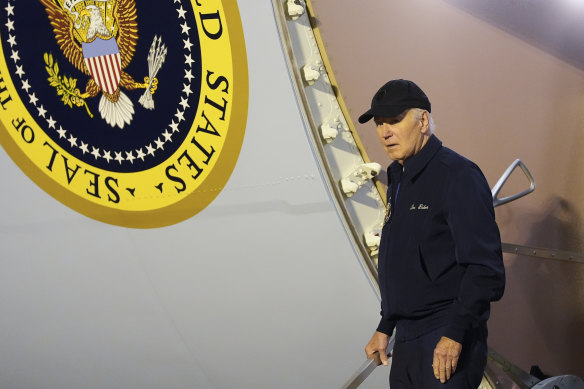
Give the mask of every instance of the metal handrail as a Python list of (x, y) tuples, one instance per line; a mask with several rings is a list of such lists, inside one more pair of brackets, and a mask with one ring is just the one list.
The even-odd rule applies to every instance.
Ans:
[(377, 366), (381, 365), (381, 361), (379, 352), (375, 352), (372, 357), (367, 359), (355, 372), (349, 379), (340, 389), (355, 389), (359, 387), (362, 382), (366, 379)]
[[(507, 169), (492, 189), (493, 205), (495, 207), (508, 203), (524, 196), (534, 191), (535, 189), (535, 180), (526, 166), (520, 159), (516, 159)], [(501, 189), (505, 183), (517, 166), (519, 166), (527, 177), (529, 181), (530, 185), (529, 189), (523, 191), (510, 196), (505, 197), (501, 199), (497, 197)]]
[[(528, 194), (535, 190), (535, 181), (527, 167), (520, 159), (516, 159), (507, 169), (492, 189), (493, 205), (494, 207), (511, 202)], [(569, 262), (584, 263), (584, 254), (562, 250), (547, 248), (522, 245), (502, 242), (502, 251), (507, 253), (519, 255), (536, 257), (540, 258), (564, 261)], [(530, 184), (529, 189), (501, 199), (497, 197), (501, 189), (512, 173), (518, 166), (520, 167), (528, 179)]]
[[(381, 361), (380, 357), (379, 352), (376, 351), (372, 356), (372, 358), (368, 358), (354, 373), (340, 389), (354, 389), (358, 388), (363, 381), (371, 374), (376, 367), (381, 365)], [(388, 358), (391, 358), (391, 354), (395, 343), (395, 338), (392, 336), (389, 340), (388, 346), (386, 350)]]

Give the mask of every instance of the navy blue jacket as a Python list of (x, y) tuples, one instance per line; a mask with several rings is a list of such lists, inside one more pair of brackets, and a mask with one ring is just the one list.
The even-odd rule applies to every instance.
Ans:
[(487, 182), (477, 165), (442, 145), (433, 134), (424, 147), (415, 155), (405, 160), (404, 167), (395, 161), (388, 168), (389, 187), (388, 198), (391, 211), (382, 231), (379, 259), (379, 280), (382, 302), (382, 318), (377, 330), (390, 335), (397, 324), (396, 339), (411, 339), (438, 328), (445, 326), (445, 336), (462, 343), (466, 332), (486, 322), (490, 312), (490, 302), (502, 298), (505, 280), (499, 231), (495, 219), (491, 193)]

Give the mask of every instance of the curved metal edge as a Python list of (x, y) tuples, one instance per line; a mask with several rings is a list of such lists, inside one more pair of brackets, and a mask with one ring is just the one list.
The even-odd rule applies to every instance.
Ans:
[[(332, 65), (326, 51), (324, 41), (320, 32), (317, 21), (318, 19), (313, 7), (311, 0), (305, 0), (310, 23), (322, 58), (326, 69), (329, 76), (330, 82), (340, 107), (344, 115), (350, 131), (356, 143), (362, 157), (366, 163), (372, 162), (369, 157), (357, 131), (355, 125), (351, 119), (348, 109), (344, 101), (341, 90), (332, 70)], [(382, 184), (377, 178), (373, 181), (384, 203), (387, 201), (385, 189)]]
[(367, 276), (369, 282), (379, 301), (381, 300), (378, 282), (377, 267), (370, 257), (368, 251), (355, 227), (349, 222), (351, 218), (345, 205), (344, 198), (336, 181), (325, 160), (326, 156), (317, 127), (309, 113), (310, 109), (306, 94), (302, 88), (304, 84), (299, 69), (295, 64), (295, 56), (292, 50), (291, 39), (286, 27), (286, 16), (283, 8), (286, 4), (286, 0), (272, 0), (272, 4), (275, 18), (285, 59), (289, 69), (289, 73), (296, 96), (307, 133), (311, 141), (310, 144), (318, 164), (320, 170), (329, 192), (332, 196), (332, 200), (354, 250), (361, 259), (360, 263)]

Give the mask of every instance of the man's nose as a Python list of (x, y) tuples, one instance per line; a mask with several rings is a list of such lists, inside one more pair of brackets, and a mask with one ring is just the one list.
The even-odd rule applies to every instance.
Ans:
[(390, 137), (392, 134), (392, 129), (390, 125), (386, 123), (385, 122), (382, 126), (382, 133), (383, 137)]

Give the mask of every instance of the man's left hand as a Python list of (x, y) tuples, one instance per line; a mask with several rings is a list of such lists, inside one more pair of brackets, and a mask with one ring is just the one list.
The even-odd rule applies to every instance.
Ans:
[(447, 337), (443, 336), (437, 344), (435, 350), (434, 350), (433, 365), (434, 376), (442, 382), (440, 383), (445, 383), (454, 374), (463, 345)]

